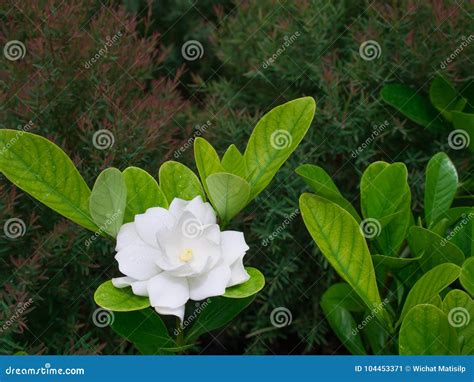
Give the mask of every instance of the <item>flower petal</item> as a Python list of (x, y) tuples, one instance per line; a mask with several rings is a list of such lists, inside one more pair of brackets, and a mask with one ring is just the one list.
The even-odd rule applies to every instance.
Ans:
[(148, 281), (147, 287), (151, 304), (153, 307), (157, 307), (169, 309), (170, 308), (174, 309), (179, 307), (187, 302), (189, 298), (189, 288), (187, 278), (180, 278), (169, 275), (166, 271), (161, 273)]
[(116, 254), (115, 258), (118, 262), (120, 271), (124, 274), (137, 280), (147, 280), (157, 274), (161, 271), (155, 263), (155, 259), (162, 254), (158, 250), (146, 245), (132, 245), (124, 248)]
[(169, 212), (174, 216), (176, 220), (180, 219), (181, 216), (185, 208), (189, 202), (189, 201), (184, 200), (179, 198), (174, 198), (171, 203), (169, 207)]
[(136, 281), (131, 284), (131, 285), (133, 293), (138, 296), (142, 296), (146, 297), (148, 296), (147, 283), (149, 281)]
[(245, 240), (244, 236), (242, 232), (234, 231), (222, 231), (221, 234), (221, 239), (222, 255), (225, 263), (229, 265), (233, 264), (239, 257), (244, 255), (249, 248)]
[(192, 300), (199, 301), (209, 297), (223, 295), (231, 277), (231, 271), (228, 265), (222, 264), (214, 268), (207, 273), (197, 277), (189, 278), (188, 279), (190, 290), (190, 297)]
[(124, 288), (130, 286), (133, 282), (137, 281), (136, 280), (130, 277), (120, 277), (118, 278), (112, 278), (112, 283), (114, 287), (119, 288)]
[(243, 256), (240, 257), (242, 258), (240, 258), (233, 263), (230, 267), (231, 271), (231, 277), (227, 287), (229, 287), (243, 283), (249, 280), (250, 276), (245, 269), (243, 265)]
[(159, 314), (168, 315), (172, 315), (176, 316), (180, 319), (181, 323), (184, 321), (185, 306), (184, 304), (176, 308), (172, 308), (160, 307), (159, 306), (155, 307), (155, 309)]
[(115, 251), (119, 251), (129, 245), (138, 245), (145, 244), (138, 234), (136, 230), (135, 223), (132, 222), (122, 225), (117, 236), (116, 241), (116, 246)]
[(150, 208), (143, 214), (139, 214), (135, 216), (135, 221), (136, 229), (138, 234), (147, 244), (152, 246), (158, 248), (157, 238), (156, 236), (157, 232), (163, 229), (168, 229), (172, 228), (175, 223), (175, 219), (166, 209), (159, 207), (153, 207), (155, 208)]
[(216, 219), (216, 215), (212, 206), (208, 203), (202, 200), (201, 196), (197, 196), (186, 205), (184, 210), (190, 212), (204, 225), (216, 224), (217, 220)]

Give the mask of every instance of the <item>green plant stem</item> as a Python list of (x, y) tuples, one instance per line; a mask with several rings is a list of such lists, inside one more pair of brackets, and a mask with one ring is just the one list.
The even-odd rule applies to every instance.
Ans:
[(184, 333), (182, 327), (181, 329), (180, 319), (178, 318), (176, 318), (176, 329), (178, 333), (178, 334), (176, 337), (176, 343), (178, 347), (184, 346), (185, 342), (184, 337)]

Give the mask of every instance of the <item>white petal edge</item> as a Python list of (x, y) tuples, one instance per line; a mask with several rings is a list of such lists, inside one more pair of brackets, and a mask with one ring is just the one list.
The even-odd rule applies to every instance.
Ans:
[(236, 261), (230, 266), (231, 272), (231, 277), (227, 287), (232, 287), (230, 286), (238, 285), (244, 283), (250, 279), (250, 276), (245, 269), (243, 263), (243, 255), (241, 258)]
[(245, 254), (249, 247), (245, 241), (244, 236), (242, 232), (234, 231), (222, 231), (221, 234), (221, 245), (223, 258), (225, 263), (229, 265), (233, 264), (237, 259)]
[(127, 246), (132, 245), (142, 245), (146, 243), (141, 239), (136, 230), (135, 223), (132, 222), (122, 225), (117, 235), (116, 242), (116, 246), (115, 251), (119, 251)]
[(193, 300), (198, 301), (215, 296), (223, 295), (231, 277), (231, 271), (228, 265), (223, 264), (217, 266), (205, 274), (201, 276), (189, 278), (188, 279), (190, 290), (190, 298)]
[(188, 211), (194, 215), (203, 225), (209, 225), (216, 224), (217, 220), (216, 215), (214, 210), (210, 204), (202, 200), (201, 196), (198, 196), (193, 199), (186, 205), (184, 211)]
[(147, 286), (150, 302), (153, 307), (157, 307), (169, 309), (169, 308), (174, 309), (179, 307), (187, 302), (189, 298), (189, 287), (187, 279), (172, 276), (165, 272), (162, 273), (154, 277), (149, 280)]
[(131, 284), (131, 285), (133, 293), (138, 296), (148, 297), (148, 293), (147, 286), (148, 281), (136, 281)]
[(176, 316), (180, 319), (181, 323), (181, 325), (184, 320), (185, 308), (184, 304), (176, 308), (172, 308), (160, 307), (159, 306), (155, 307), (156, 312), (163, 315), (172, 315)]
[(124, 288), (129, 286), (133, 283), (131, 282), (135, 282), (136, 280), (130, 277), (120, 277), (118, 278), (112, 278), (112, 280), (111, 280), (114, 287), (119, 288)]
[(157, 248), (158, 246), (156, 235), (157, 231), (167, 228), (168, 229), (172, 228), (175, 223), (174, 217), (170, 214), (168, 210), (160, 207), (149, 208), (144, 214), (139, 214), (135, 216), (135, 224), (136, 230), (139, 236), (149, 245)]
[(118, 262), (120, 272), (127, 276), (134, 278), (136, 280), (147, 280), (156, 275), (161, 271), (155, 263), (155, 259), (162, 254), (159, 251), (149, 246), (142, 245), (140, 246), (127, 246), (116, 254), (115, 258)]

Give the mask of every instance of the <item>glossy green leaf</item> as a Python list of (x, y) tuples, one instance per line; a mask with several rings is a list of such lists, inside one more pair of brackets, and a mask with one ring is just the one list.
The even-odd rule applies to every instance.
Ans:
[(381, 96), (384, 101), (396, 109), (412, 121), (424, 127), (432, 129), (442, 129), (443, 125), (438, 116), (438, 111), (433, 107), (428, 98), (424, 97), (419, 91), (402, 84), (389, 84), (384, 86), (381, 92)]
[(144, 213), (148, 208), (159, 207), (168, 208), (168, 201), (158, 185), (157, 181), (148, 173), (146, 171), (136, 167), (129, 167), (123, 171), (124, 178), (127, 189), (127, 197), (124, 223), (133, 221), (135, 216), (135, 215)]
[[(386, 348), (392, 335), (388, 330), (379, 324), (377, 320), (366, 320), (365, 325), (361, 332), (363, 337), (369, 345), (373, 355), (383, 355), (387, 353)], [(370, 312), (366, 312), (364, 317), (371, 317)]]
[(4, 174), (7, 179), (45, 205), (74, 222), (92, 231), (98, 230), (89, 213), (89, 198), (91, 191), (71, 160), (58, 146), (43, 137), (21, 131), (0, 129), (0, 172)]
[(418, 280), (408, 294), (397, 325), (401, 323), (411, 308), (412, 308), (416, 305), (426, 303), (432, 298), (443, 290), (459, 278), (461, 272), (461, 268), (454, 264), (446, 263), (437, 266), (426, 273)]
[(449, 292), (445, 297), (443, 301), (443, 310), (448, 317), (448, 322), (455, 328), (458, 335), (458, 339), (462, 354), (467, 354), (474, 355), (474, 326), (471, 320), (474, 320), (474, 302), (468, 294), (461, 290), (456, 289)]
[(257, 269), (250, 267), (245, 267), (246, 270), (250, 277), (250, 278), (247, 282), (227, 288), (223, 296), (229, 298), (244, 298), (255, 295), (257, 293), (262, 290), (265, 284), (265, 279), (262, 273)]
[(218, 172), (224, 171), (217, 153), (210, 143), (202, 137), (198, 137), (194, 142), (194, 152), (196, 165), (203, 185), (207, 194), (208, 192), (206, 181), (207, 177), (212, 174)]
[(303, 194), (300, 199), (300, 208), (306, 227), (323, 254), (341, 277), (351, 286), (369, 308), (375, 311), (377, 316), (382, 322), (384, 315), (378, 290), (372, 260), (365, 240), (360, 230), (359, 224), (355, 220), (346, 210), (329, 200), (310, 194)]
[(144, 309), (132, 312), (115, 312), (113, 322), (111, 326), (114, 331), (134, 344), (134, 345), (143, 355), (159, 355), (172, 353), (176, 345), (170, 336), (164, 323), (158, 314), (153, 309)]
[(107, 233), (115, 238), (122, 225), (126, 206), (127, 192), (124, 176), (117, 168), (108, 168), (101, 173), (96, 180), (90, 197), (89, 204), (90, 213), (94, 221), (100, 228), (100, 230)]
[(361, 221), (359, 214), (349, 201), (344, 198), (335, 184), (325, 170), (318, 166), (309, 164), (305, 164), (298, 167), (295, 171), (312, 189), (315, 193), (315, 194), (323, 197), (337, 204), (346, 210), (355, 218), (357, 222)]
[(441, 309), (429, 304), (421, 304), (412, 308), (406, 316), (401, 327), (399, 337), (399, 351), (400, 355), (455, 355), (460, 353), (456, 332), (453, 327), (449, 324), (447, 315)]
[(465, 98), (459, 96), (459, 95), (454, 88), (451, 83), (442, 76), (438, 74), (435, 78), (431, 84), (429, 91), (429, 95), (431, 102), (435, 108), (439, 110), (442, 114), (448, 121), (452, 121), (451, 111), (462, 111), (467, 102)]
[(243, 298), (236, 298), (216, 297), (210, 298), (204, 309), (200, 312), (186, 336), (186, 342), (190, 343), (194, 341), (203, 334), (216, 329), (223, 327), (234, 318), (254, 300), (255, 295)]
[(385, 267), (388, 269), (393, 270), (400, 269), (406, 266), (420, 261), (421, 257), (407, 258), (401, 258), (389, 256), (379, 255), (373, 255), (372, 258), (374, 266), (376, 269), (380, 266), (381, 267)]
[(222, 166), (226, 172), (229, 172), (245, 179), (247, 175), (246, 166), (245, 161), (243, 156), (238, 149), (233, 143), (228, 148), (223, 157), (221, 162)]
[(224, 225), (226, 224), (246, 206), (249, 199), (250, 191), (250, 185), (242, 178), (230, 173), (215, 173), (209, 176), (208, 176), (206, 180), (210, 199), (219, 216), (222, 220)]
[(429, 162), (426, 169), (425, 187), (424, 200), (425, 216), (427, 224), (430, 225), (438, 220), (450, 207), (454, 198), (458, 185), (458, 175), (455, 167), (449, 158), (445, 153), (441, 152), (432, 157)]
[(191, 200), (200, 195), (205, 202), (206, 198), (201, 184), (195, 173), (190, 169), (181, 163), (173, 161), (167, 161), (160, 167), (159, 174), (159, 180), (160, 186), (167, 199), (170, 204), (174, 198), (180, 198), (186, 200)]
[(408, 242), (413, 255), (421, 257), (420, 264), (422, 268), (425, 272), (433, 268), (438, 265), (445, 263), (453, 263), (460, 266), (463, 264), (465, 258), (463, 252), (458, 247), (439, 235), (429, 230), (422, 227), (412, 226), (409, 231)]
[(377, 227), (378, 232), (374, 239), (382, 254), (388, 256), (397, 256), (399, 250), (406, 236), (407, 230), (410, 224), (411, 212), (410, 208), (411, 198), (411, 193), (407, 181), (407, 170), (405, 165), (401, 163), (388, 164), (376, 162), (367, 168), (361, 179), (361, 207), (362, 213), (365, 219), (375, 219), (381, 227)]
[(461, 149), (467, 146), (471, 151), (474, 151), (474, 113), (452, 112), (452, 118), (453, 126), (455, 130), (450, 137), (451, 146), (452, 146), (458, 149)]
[(118, 288), (114, 287), (111, 280), (109, 280), (100, 285), (94, 293), (94, 301), (101, 307), (108, 310), (118, 312), (126, 312), (144, 309), (150, 306), (149, 298), (134, 295), (130, 287), (124, 288)]
[(468, 293), (472, 296), (474, 296), (474, 257), (469, 257), (464, 263), (462, 267), (460, 278), (460, 280), (461, 284)]
[(468, 213), (463, 214), (459, 220), (453, 225), (449, 231), (447, 238), (450, 242), (459, 247), (463, 252), (466, 257), (474, 256), (474, 208), (471, 208)]
[(357, 324), (351, 312), (355, 309), (357, 310), (364, 309), (362, 303), (349, 285), (344, 283), (340, 283), (332, 286), (324, 293), (321, 299), (321, 307), (329, 324), (342, 343), (352, 354), (361, 355), (365, 355), (366, 353)]
[(304, 97), (286, 103), (275, 108), (266, 114), (257, 124), (250, 138), (246, 149), (244, 155), (248, 175), (246, 179), (249, 183), (251, 187), (251, 191), (250, 200), (256, 197), (270, 182), (278, 170), (300, 143), (310, 126), (313, 119), (316, 108), (315, 100), (310, 97)]

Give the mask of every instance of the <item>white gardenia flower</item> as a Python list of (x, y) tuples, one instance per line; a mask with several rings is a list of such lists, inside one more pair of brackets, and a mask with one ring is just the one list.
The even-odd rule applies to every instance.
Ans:
[(243, 267), (243, 258), (248, 248), (242, 232), (232, 231), (221, 231), (216, 221), (216, 215), (211, 205), (198, 196), (191, 201), (175, 198), (167, 209), (159, 207), (150, 208), (143, 214), (136, 215), (133, 222), (124, 224), (118, 232), (115, 258), (118, 262), (119, 269), (126, 277), (112, 279), (113, 285), (118, 288), (131, 286), (135, 295), (148, 296), (151, 304), (159, 314), (178, 316), (183, 322), (185, 305), (189, 299), (199, 301), (209, 297), (223, 295), (226, 288), (246, 282), (250, 277)]

